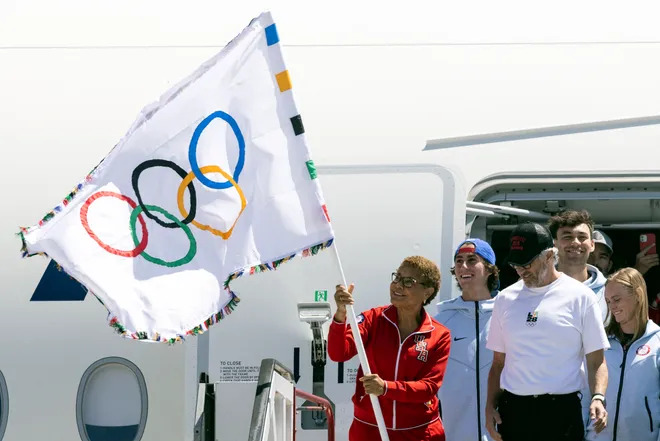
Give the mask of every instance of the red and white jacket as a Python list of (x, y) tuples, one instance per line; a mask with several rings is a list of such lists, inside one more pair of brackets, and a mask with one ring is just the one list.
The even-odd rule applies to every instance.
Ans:
[[(393, 305), (369, 309), (357, 317), (358, 325), (372, 373), (378, 374), (385, 382), (386, 391), (379, 399), (386, 427), (395, 430), (413, 429), (431, 423), (439, 418), (437, 393), (444, 375), (450, 349), (450, 331), (425, 312), (420, 327), (401, 342), (397, 322), (397, 310)], [(328, 356), (335, 362), (347, 361), (358, 353), (349, 325), (333, 321), (330, 326), (328, 338)], [(360, 379), (363, 375), (362, 366), (358, 371), (355, 394), (353, 398), (355, 419), (376, 426), (376, 421), (370, 400), (366, 395)]]

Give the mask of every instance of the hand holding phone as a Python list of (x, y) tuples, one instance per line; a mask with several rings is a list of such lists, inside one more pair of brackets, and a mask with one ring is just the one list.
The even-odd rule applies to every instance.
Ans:
[(640, 234), (640, 252), (637, 254), (636, 259), (635, 268), (643, 275), (647, 273), (650, 268), (660, 265), (660, 260), (657, 253), (656, 242), (656, 238), (654, 233)]
[(653, 254), (657, 254), (656, 243), (656, 238), (654, 233), (649, 233), (645, 234), (640, 234), (640, 250), (645, 252), (645, 255)]

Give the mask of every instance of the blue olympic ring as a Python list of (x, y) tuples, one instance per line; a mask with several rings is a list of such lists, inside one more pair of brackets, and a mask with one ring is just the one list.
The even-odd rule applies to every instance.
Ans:
[(234, 181), (238, 182), (244, 165), (245, 155), (245, 141), (242, 133), (237, 123), (232, 116), (222, 111), (216, 111), (201, 121), (194, 132), (190, 142), (189, 153), (189, 160), (192, 172), (198, 180), (200, 182), (207, 187), (215, 189), (224, 189), (232, 187), (232, 183), (228, 181), (220, 182), (214, 181), (206, 177), (201, 171), (197, 162), (196, 154), (199, 138), (204, 130), (215, 118), (219, 118), (227, 122), (232, 129), (238, 142), (239, 156), (233, 174)]

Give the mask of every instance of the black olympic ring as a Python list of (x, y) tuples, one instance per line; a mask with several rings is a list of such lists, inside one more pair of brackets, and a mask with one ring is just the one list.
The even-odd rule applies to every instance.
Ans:
[[(150, 212), (145, 204), (144, 204), (139, 191), (138, 182), (141, 172), (152, 167), (167, 167), (172, 169), (184, 180), (188, 174), (185, 170), (174, 162), (162, 159), (152, 159), (144, 162), (137, 166), (132, 173), (132, 185), (140, 207), (145, 215), (156, 222), (160, 225), (167, 228), (181, 228), (176, 222), (165, 222)], [(192, 180), (187, 186), (190, 196), (190, 207), (189, 214), (181, 222), (188, 225), (195, 217), (196, 213), (196, 193)]]

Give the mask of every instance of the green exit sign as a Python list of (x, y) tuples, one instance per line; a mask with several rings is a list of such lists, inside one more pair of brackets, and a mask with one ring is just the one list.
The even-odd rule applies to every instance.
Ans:
[(328, 291), (326, 290), (316, 290), (315, 293), (315, 302), (327, 302), (327, 295)]

